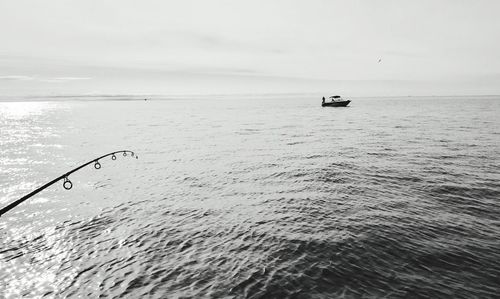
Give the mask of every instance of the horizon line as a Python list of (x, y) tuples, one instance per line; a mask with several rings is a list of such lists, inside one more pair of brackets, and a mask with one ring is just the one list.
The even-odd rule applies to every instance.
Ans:
[[(196, 98), (217, 97), (227, 97), (231, 96), (244, 97), (262, 96), (266, 97), (287, 96), (322, 96), (322, 94), (326, 94), (327, 97), (329, 94), (319, 92), (302, 92), (300, 93), (213, 93), (195, 94), (149, 94), (145, 93), (129, 94), (70, 94), (48, 95), (14, 95), (10, 96), (6, 95), (0, 95), (0, 102), (36, 102), (53, 101), (61, 101), (64, 99), (85, 101), (85, 98), (96, 100), (120, 100), (124, 101), (141, 100), (173, 100), (192, 97)], [(411, 98), (409, 97), (422, 98), (433, 97), (438, 98), (457, 97), (461, 98), (466, 97), (500, 97), (500, 94), (490, 94), (444, 95), (434, 95), (383, 95), (351, 96), (347, 95), (342, 97), (349, 98)]]

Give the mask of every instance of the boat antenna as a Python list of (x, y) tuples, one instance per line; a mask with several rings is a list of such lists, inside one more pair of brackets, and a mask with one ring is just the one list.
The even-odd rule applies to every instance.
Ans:
[(104, 158), (110, 156), (112, 160), (117, 160), (117, 154), (122, 154), (125, 158), (129, 153), (132, 158), (138, 159), (138, 157), (133, 151), (127, 150), (121, 150), (106, 154), (81, 165), (62, 175), (40, 187), (30, 193), (15, 201), (11, 203), (5, 207), (0, 209), (0, 217), (5, 213), (9, 211), (26, 200), (57, 182), (63, 179), (63, 185), (64, 189), (69, 190), (73, 187), (73, 183), (68, 179), (69, 175), (93, 163), (95, 169), (100, 169), (101, 165), (98, 161)]

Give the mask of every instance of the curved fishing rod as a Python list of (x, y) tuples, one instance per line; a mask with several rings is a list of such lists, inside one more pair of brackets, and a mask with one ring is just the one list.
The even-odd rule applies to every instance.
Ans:
[(70, 190), (73, 185), (71, 181), (68, 178), (69, 175), (87, 166), (92, 163), (94, 163), (94, 169), (100, 169), (101, 167), (99, 160), (104, 158), (110, 155), (112, 160), (117, 160), (116, 154), (122, 153), (123, 156), (127, 156), (129, 154), (137, 159), (139, 158), (134, 152), (127, 150), (121, 150), (106, 154), (90, 161), (77, 167), (53, 180), (35, 190), (19, 199), (11, 203), (5, 207), (0, 210), (0, 217), (5, 213), (9, 211), (21, 203), (43, 190), (60, 180), (64, 180), (63, 182), (63, 186), (66, 190)]

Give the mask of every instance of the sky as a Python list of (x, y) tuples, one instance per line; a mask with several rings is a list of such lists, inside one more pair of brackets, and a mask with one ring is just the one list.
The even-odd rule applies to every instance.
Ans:
[(500, 1), (470, 0), (421, 0), (417, 1), (395, 0), (366, 1), (358, 0), (341, 1), (331, 0), (253, 0), (249, 1), (195, 0), (172, 1), (166, 0), (52, 0), (48, 1), (0, 0), (0, 96), (98, 94), (227, 94), (285, 93), (338, 94), (351, 96), (418, 95), (483, 95), (500, 94), (500, 17)]

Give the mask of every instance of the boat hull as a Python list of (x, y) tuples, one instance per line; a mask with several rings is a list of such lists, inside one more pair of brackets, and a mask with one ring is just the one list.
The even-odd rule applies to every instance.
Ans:
[(346, 107), (351, 101), (349, 100), (344, 101), (328, 102), (322, 103), (322, 107)]

